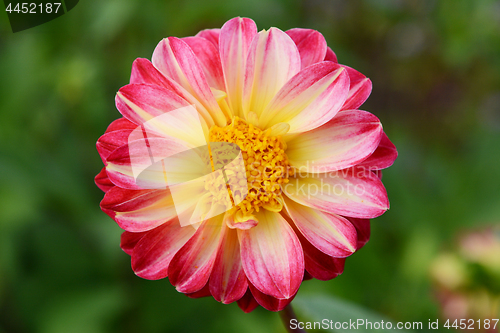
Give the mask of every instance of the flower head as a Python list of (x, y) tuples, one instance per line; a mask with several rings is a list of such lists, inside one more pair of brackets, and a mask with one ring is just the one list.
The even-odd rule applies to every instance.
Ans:
[(342, 273), (345, 259), (366, 243), (370, 233), (369, 219), (383, 214), (390, 206), (379, 170), (391, 166), (398, 152), (384, 133), (378, 117), (358, 109), (371, 93), (371, 81), (356, 70), (340, 64), (320, 33), (310, 29), (294, 29), (284, 32), (276, 28), (258, 32), (254, 22), (246, 18), (233, 18), (220, 29), (203, 30), (194, 37), (180, 38), (170, 37), (161, 41), (153, 52), (152, 61), (138, 58), (133, 64), (130, 83), (118, 91), (115, 104), (123, 117), (113, 122), (96, 144), (105, 166), (96, 178), (96, 184), (106, 193), (100, 207), (124, 229), (121, 246), (131, 257), (133, 270), (138, 276), (148, 279), (168, 278), (178, 291), (192, 297), (211, 296), (223, 303), (236, 302), (246, 312), (253, 310), (258, 304), (272, 311), (280, 311), (294, 298), (303, 280), (311, 278), (329, 280)]

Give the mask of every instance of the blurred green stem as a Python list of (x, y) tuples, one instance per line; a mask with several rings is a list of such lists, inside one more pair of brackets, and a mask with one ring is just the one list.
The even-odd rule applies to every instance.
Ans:
[[(279, 312), (280, 317), (284, 325), (288, 332), (294, 333), (301, 332), (305, 333), (306, 331), (302, 329), (296, 328), (297, 329), (292, 329), (290, 324), (292, 319), (298, 320), (297, 319), (296, 315), (292, 307), (291, 303), (289, 303), (283, 310)], [(298, 321), (295, 322), (298, 323)]]

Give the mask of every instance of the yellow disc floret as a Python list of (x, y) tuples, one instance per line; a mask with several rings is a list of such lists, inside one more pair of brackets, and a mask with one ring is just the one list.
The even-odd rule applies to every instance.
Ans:
[(245, 121), (235, 116), (226, 127), (211, 126), (209, 137), (209, 142), (227, 142), (237, 144), (241, 150), (245, 165), (245, 174), (242, 173), (237, 175), (239, 182), (246, 182), (248, 187), (248, 194), (236, 207), (236, 214), (246, 216), (251, 215), (254, 210), (258, 212), (260, 207), (273, 211), (281, 211), (283, 204), (281, 196), (281, 184), (288, 183), (288, 175), (290, 166), (285, 152), (286, 148), (286, 144), (282, 141), (280, 136), (271, 136), (271, 130), (264, 131)]

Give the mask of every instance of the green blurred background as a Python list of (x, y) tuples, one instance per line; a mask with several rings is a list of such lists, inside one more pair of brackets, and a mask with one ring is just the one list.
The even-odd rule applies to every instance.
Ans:
[[(372, 222), (372, 238), (364, 248), (347, 260), (344, 274), (330, 282), (308, 281), (302, 285), (298, 298), (314, 295), (339, 298), (397, 321), (423, 321), (443, 318), (438, 295), (440, 286), (431, 277), (431, 266), (442, 253), (456, 253), (460, 236), (500, 222), (500, 2), (491, 0), (244, 0), (162, 0), (82, 0), (71, 12), (49, 23), (13, 35), (5, 11), (0, 18), (0, 332), (80, 333), (112, 332), (284, 332), (277, 314), (260, 309), (246, 315), (235, 305), (222, 305), (210, 298), (192, 300), (174, 290), (167, 280), (147, 281), (135, 276), (130, 267), (130, 258), (119, 249), (121, 229), (98, 208), (104, 194), (94, 185), (93, 178), (103, 167), (94, 145), (109, 123), (120, 116), (114, 105), (114, 93), (128, 82), (132, 61), (138, 57), (150, 58), (155, 46), (165, 36), (191, 36), (201, 29), (219, 27), (234, 15), (254, 18), (260, 30), (275, 26), (283, 30), (295, 27), (312, 28), (322, 32), (342, 63), (354, 67), (372, 79), (374, 92), (362, 108), (377, 115), (400, 153), (395, 165), (383, 173), (392, 209)], [(464, 268), (469, 282), (460, 292), (479, 290), (498, 298), (500, 275), (477, 264)]]

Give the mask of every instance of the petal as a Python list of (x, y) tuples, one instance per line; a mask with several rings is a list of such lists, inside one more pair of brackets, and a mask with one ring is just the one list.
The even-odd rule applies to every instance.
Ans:
[(250, 282), (258, 289), (264, 293), (280, 299), (286, 299), (292, 297), (297, 291), (302, 281), (304, 269), (304, 261), (302, 249), (296, 235), (283, 217), (279, 214), (265, 210), (261, 210), (257, 215), (259, 222), (254, 228), (247, 230), (238, 230), (238, 235), (240, 243), (242, 261), (244, 270)]
[(130, 80), (130, 84), (151, 84), (160, 86), (166, 88), (175, 92), (175, 85), (172, 85), (171, 80), (167, 79), (162, 73), (158, 71), (148, 59), (142, 58), (137, 58), (133, 63), (132, 67)]
[(222, 235), (222, 217), (219, 216), (206, 221), (202, 224), (191, 238), (173, 258), (169, 267), (169, 281), (176, 287), (177, 291), (184, 293), (192, 293), (198, 291), (204, 287), (208, 280), (214, 264)]
[[(207, 167), (207, 163), (204, 163), (201, 155), (196, 153), (206, 146), (205, 134), (206, 130), (206, 125), (192, 106), (188, 106), (161, 114), (145, 122), (130, 133), (128, 143), (114, 150), (107, 158), (105, 163), (108, 176), (114, 184), (124, 188), (133, 189), (160, 189), (165, 188), (167, 171), (170, 177), (175, 173), (183, 174), (188, 181), (203, 175), (203, 169)], [(105, 135), (112, 135), (111, 132)], [(187, 177), (191, 173), (192, 177)], [(175, 165), (177, 169), (173, 170)]]
[(227, 226), (231, 229), (237, 229), (246, 230), (250, 229), (254, 227), (258, 224), (258, 221), (254, 218), (249, 218), (245, 221), (239, 221), (235, 220), (235, 216), (231, 213), (227, 213), (224, 218), (224, 220)]
[[(200, 116), (193, 105), (190, 105), (160, 114), (153, 118), (142, 123), (141, 126), (137, 126), (130, 135), (125, 143), (141, 139), (148, 139), (160, 137), (180, 143), (189, 148), (196, 148), (207, 144), (205, 133), (208, 133), (208, 128), (204, 120)], [(153, 145), (147, 144), (154, 150)]]
[(113, 121), (108, 127), (105, 132), (110, 132), (119, 130), (134, 129), (138, 126), (137, 125), (127, 119), (123, 117)]
[(225, 304), (229, 304), (242, 298), (248, 287), (247, 279), (242, 267), (239, 242), (236, 230), (231, 229), (224, 227), (225, 231), (211, 275), (209, 284), (211, 293), (216, 300)]
[(344, 269), (346, 258), (336, 258), (329, 256), (324, 253), (320, 251), (314, 246), (306, 241), (304, 243), (301, 239), (301, 243), (304, 249), (305, 263), (306, 270), (310, 274), (315, 278), (322, 281), (327, 281), (332, 279), (342, 274)]
[(349, 221), (353, 224), (356, 229), (357, 233), (357, 250), (361, 249), (368, 241), (370, 237), (370, 220), (366, 219), (348, 218)]
[(346, 258), (336, 258), (330, 257), (321, 252), (318, 249), (317, 251), (322, 254), (314, 253), (312, 249), (315, 247), (311, 245), (311, 249), (308, 249), (307, 253), (305, 253), (306, 259), (305, 258), (307, 272), (308, 272), (315, 278), (321, 281), (328, 281), (342, 274), (344, 270), (345, 262)]
[(301, 177), (290, 179), (289, 183), (283, 186), (285, 194), (294, 201), (306, 206), (331, 213), (349, 217), (364, 218), (373, 218), (382, 215), (389, 207), (389, 203), (386, 191), (381, 181), (374, 173), (363, 168), (356, 168), (351, 168), (329, 173), (313, 174), (306, 174)]
[[(343, 273), (346, 258), (335, 258), (328, 255), (318, 249), (308, 241), (292, 222), (290, 221), (291, 225), (296, 233), (301, 243), (304, 253), (305, 265), (306, 273), (308, 273), (315, 278), (322, 281), (328, 281)], [(288, 221), (290, 219), (285, 216)]]
[(210, 292), (209, 283), (206, 283), (204, 287), (200, 290), (196, 292), (192, 293), (185, 294), (187, 297), (195, 299), (198, 298), (200, 298), (212, 296)]
[(212, 117), (203, 104), (183, 87), (172, 79), (164, 76), (161, 72), (156, 69), (150, 61), (142, 58), (138, 58), (133, 62), (130, 84), (150, 84), (160, 86), (172, 92), (180, 98), (196, 106), (196, 108), (200, 114), (207, 123), (212, 125), (213, 121)]
[(137, 232), (146, 231), (152, 229), (176, 216), (176, 210), (169, 190), (129, 190), (118, 187), (114, 187), (106, 193), (100, 205), (102, 210), (115, 220), (122, 229), (132, 232)]
[(234, 114), (238, 116), (244, 115), (241, 109), (244, 77), (248, 52), (253, 39), (257, 32), (257, 28), (254, 21), (250, 19), (237, 17), (226, 22), (221, 29), (219, 40), (219, 48), (226, 86), (229, 104)]
[(335, 214), (330, 214), (298, 204), (288, 199), (285, 199), (285, 206), (288, 213), (298, 229), (308, 241), (321, 251), (330, 256), (340, 258), (349, 256), (356, 251), (357, 236), (355, 227), (345, 218)]
[(325, 58), (327, 50), (327, 44), (322, 34), (315, 30), (311, 29), (294, 28), (287, 31), (286, 32), (292, 39), (295, 43), (297, 47), (300, 54), (301, 60), (301, 67), (304, 68), (309, 66), (315, 63), (323, 61)]
[[(133, 130), (129, 129), (122, 129), (124, 130), (119, 130), (107, 132), (98, 139), (96, 146), (98, 152), (104, 164), (106, 164), (106, 160), (112, 152), (121, 146), (127, 144), (129, 137)], [(135, 128), (138, 126), (134, 124)]]
[[(97, 145), (97, 149), (105, 165), (107, 164), (107, 158), (118, 148), (136, 140), (142, 140), (144, 143), (144, 155), (148, 156), (152, 153), (156, 158), (159, 151), (163, 151), (165, 147), (157, 147), (153, 144), (159, 140), (150, 140), (156, 138), (160, 135), (169, 140), (175, 141), (177, 146), (193, 147), (197, 147), (206, 143), (203, 126), (200, 118), (192, 106), (188, 106), (177, 110), (162, 114), (142, 124), (142, 126), (135, 126), (134, 130), (128, 129), (118, 130), (106, 133), (98, 139)], [(160, 145), (164, 145), (164, 141), (160, 141)]]
[(307, 270), (304, 272), (304, 276), (303, 281), (313, 280), (312, 279), (314, 278)]
[(296, 294), (292, 295), (290, 298), (284, 299), (278, 299), (269, 295), (260, 292), (257, 288), (250, 284), (249, 288), (253, 296), (258, 303), (260, 305), (266, 309), (270, 311), (274, 311), (275, 312), (283, 310), (294, 298)]
[(141, 124), (172, 110), (176, 110), (183, 107), (189, 106), (188, 102), (173, 92), (163, 87), (149, 84), (130, 84), (121, 88), (117, 94), (115, 100), (117, 108), (122, 115), (131, 121), (137, 124)]
[[(114, 150), (108, 157), (106, 161), (106, 169), (109, 179), (116, 185), (126, 189), (165, 189), (167, 184), (161, 159), (186, 150), (186, 145), (181, 142), (165, 138), (145, 138), (141, 140), (135, 140)], [(154, 146), (154, 154), (149, 149)], [(156, 163), (155, 158), (161, 161)]]
[(130, 255), (132, 255), (134, 247), (147, 232), (130, 232), (126, 231), (122, 233), (121, 238), (120, 246), (122, 250), (126, 253)]
[(272, 28), (267, 31), (263, 30), (256, 35), (253, 40), (249, 50), (245, 75), (243, 97), (243, 109), (245, 116), (252, 110), (259, 116), (265, 108), (277, 93), (285, 84), (291, 78), (300, 71), (300, 56), (296, 46), (290, 37), (282, 31), (276, 28)]
[(226, 124), (226, 119), (215, 98), (208, 84), (202, 67), (196, 56), (188, 45), (181, 39), (174, 37), (170, 37), (167, 39), (163, 39), (154, 50), (152, 61), (153, 65), (164, 75), (181, 85), (184, 89), (197, 99), (204, 107), (208, 111), (208, 115), (202, 114), (206, 121), (211, 125), (209, 118), (212, 118), (216, 125), (223, 126)]
[(206, 39), (211, 42), (215, 46), (218, 51), (219, 49), (219, 38), (221, 29), (206, 29), (201, 31), (196, 34), (196, 37), (201, 37)]
[(237, 303), (240, 308), (246, 313), (248, 313), (252, 312), (255, 308), (259, 306), (259, 305), (255, 299), (252, 295), (249, 289), (248, 288), (246, 292), (244, 295)]
[(393, 143), (389, 139), (385, 133), (383, 133), (379, 144), (376, 150), (366, 159), (357, 165), (374, 171), (390, 167), (394, 162), (398, 155), (397, 149)]
[(349, 84), (349, 78), (344, 68), (332, 62), (321, 62), (305, 68), (288, 81), (282, 89), (277, 94), (263, 113), (259, 122), (261, 128), (268, 128), (280, 122), (287, 122), (290, 126), (289, 133), (305, 132), (320, 126), (332, 119), (343, 104), (347, 96)]
[(147, 232), (139, 241), (135, 246), (132, 255), (132, 268), (137, 275), (145, 279), (154, 280), (164, 278), (168, 276), (168, 269), (171, 261), (174, 256), (179, 250), (194, 234), (196, 230), (191, 226), (181, 227), (178, 220), (175, 218)]
[[(196, 225), (200, 223), (206, 218), (218, 215), (224, 213), (225, 206), (213, 204), (214, 197), (211, 191), (207, 190), (205, 183), (212, 184), (211, 180), (205, 181), (210, 178), (211, 174), (207, 177), (201, 177), (192, 181), (182, 182), (169, 187), (172, 193), (181, 225)], [(228, 190), (224, 187), (222, 171), (216, 175), (221, 180), (217, 182), (221, 190)], [(225, 198), (230, 201), (229, 194)]]
[(115, 186), (109, 179), (106, 172), (105, 168), (103, 168), (99, 174), (95, 176), (95, 183), (103, 192), (107, 192), (108, 191)]
[(225, 86), (220, 57), (218, 50), (213, 43), (204, 38), (198, 37), (187, 37), (182, 39), (183, 41), (187, 43), (198, 59), (200, 64), (202, 67), (206, 77), (209, 86), (225, 92)]
[(326, 55), (325, 56), (324, 61), (331, 61), (337, 63), (338, 63), (338, 60), (336, 55), (333, 50), (329, 47), (327, 47)]
[(354, 110), (339, 112), (332, 120), (322, 126), (311, 131), (299, 134), (287, 142), (287, 155), (290, 162), (293, 166), (307, 172), (318, 173), (323, 173), (348, 168), (362, 161), (375, 151), (380, 142), (383, 131), (379, 119), (370, 113), (363, 111)]
[(366, 101), (370, 94), (372, 89), (372, 84), (371, 80), (359, 72), (347, 66), (341, 65), (346, 69), (350, 79), (350, 84), (349, 93), (345, 102), (343, 106), (342, 105), (342, 110), (356, 109), (360, 106)]

